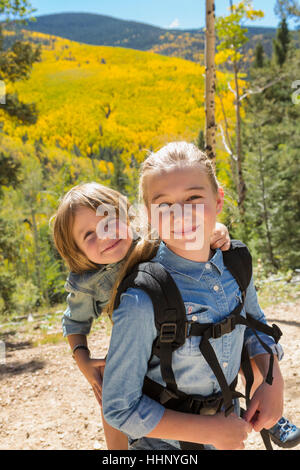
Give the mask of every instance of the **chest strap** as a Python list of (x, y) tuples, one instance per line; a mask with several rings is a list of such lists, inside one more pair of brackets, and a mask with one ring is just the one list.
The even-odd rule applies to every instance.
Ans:
[[(227, 416), (233, 411), (232, 394), (215, 352), (209, 340), (221, 338), (225, 334), (231, 333), (238, 324), (244, 325), (252, 329), (259, 342), (270, 356), (269, 367), (266, 379), (266, 383), (272, 385), (273, 378), (272, 373), (273, 369), (274, 357), (272, 349), (265, 343), (262, 340), (256, 332), (259, 331), (273, 337), (276, 343), (278, 342), (282, 333), (277, 325), (270, 326), (255, 319), (250, 314), (246, 314), (246, 318), (240, 314), (243, 308), (243, 301), (231, 312), (231, 314), (222, 321), (215, 323), (208, 323), (186, 322), (186, 337), (197, 336), (202, 336), (199, 346), (200, 351), (212, 370), (217, 379), (221, 389), (223, 397), (225, 409), (225, 415)], [(176, 323), (169, 322), (162, 325), (161, 334), (159, 338), (159, 350), (157, 354), (160, 358), (161, 369), (162, 377), (167, 386), (162, 398), (164, 406), (169, 399), (179, 394), (174, 374), (172, 368), (172, 351), (171, 344), (176, 331)], [(249, 400), (250, 389), (248, 385), (246, 392), (246, 400)], [(155, 345), (152, 352), (156, 354)]]

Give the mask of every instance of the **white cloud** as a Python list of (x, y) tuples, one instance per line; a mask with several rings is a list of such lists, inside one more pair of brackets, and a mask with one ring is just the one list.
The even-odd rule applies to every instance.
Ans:
[(179, 19), (177, 18), (175, 18), (168, 27), (170, 29), (174, 29), (178, 28), (180, 23), (179, 24)]

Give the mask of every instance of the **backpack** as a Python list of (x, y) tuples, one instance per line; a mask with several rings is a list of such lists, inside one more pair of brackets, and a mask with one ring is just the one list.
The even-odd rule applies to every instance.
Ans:
[[(278, 342), (282, 334), (277, 325), (270, 326), (257, 320), (246, 312), (246, 318), (240, 314), (244, 306), (246, 291), (252, 276), (252, 257), (246, 246), (238, 240), (232, 240), (230, 250), (222, 252), (224, 264), (230, 272), (238, 284), (242, 294), (242, 300), (234, 310), (222, 321), (214, 323), (200, 323), (187, 321), (185, 306), (179, 290), (171, 275), (159, 262), (149, 261), (135, 265), (132, 270), (121, 282), (118, 288), (114, 304), (114, 310), (119, 306), (121, 296), (129, 287), (142, 288), (152, 299), (157, 335), (152, 347), (152, 353), (159, 357), (162, 378), (166, 384), (166, 388), (145, 376), (143, 392), (166, 407), (190, 413), (215, 414), (221, 407), (225, 408), (225, 416), (229, 415), (234, 409), (233, 398), (244, 396), (235, 390), (238, 378), (228, 385), (209, 338), (218, 338), (232, 331), (238, 323), (250, 327), (263, 347), (270, 356), (269, 367), (266, 382), (271, 385), (274, 356), (270, 347), (261, 340), (257, 333), (259, 331), (271, 336)], [(182, 346), (188, 336), (202, 336), (199, 347), (200, 351), (214, 373), (220, 385), (221, 393), (208, 397), (193, 397), (182, 392), (178, 389), (172, 367), (172, 352)], [(253, 374), (247, 349), (243, 347), (241, 363), (246, 382), (245, 396), (247, 407), (250, 400), (250, 392), (253, 381)], [(203, 449), (203, 444), (197, 444), (180, 442), (181, 449)], [(268, 432), (264, 429), (261, 434), (267, 449), (272, 449)]]

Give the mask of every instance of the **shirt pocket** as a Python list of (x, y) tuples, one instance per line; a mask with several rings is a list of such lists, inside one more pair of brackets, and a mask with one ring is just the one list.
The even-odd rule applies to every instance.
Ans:
[[(186, 314), (186, 318), (189, 323), (212, 323), (214, 316), (213, 310), (210, 306), (199, 303), (193, 302), (185, 302)], [(178, 349), (178, 355), (193, 355), (202, 356), (202, 355), (199, 349), (199, 346), (201, 338), (200, 336), (192, 336), (186, 338), (184, 345)], [(188, 324), (188, 332), (190, 327)]]
[(101, 314), (102, 312), (102, 303), (101, 301), (94, 298), (93, 297), (93, 301), (94, 313), (97, 319)]

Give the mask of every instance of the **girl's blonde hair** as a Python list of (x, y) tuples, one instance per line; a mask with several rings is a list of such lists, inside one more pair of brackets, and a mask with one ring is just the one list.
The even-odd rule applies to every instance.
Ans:
[[(151, 152), (144, 161), (141, 166), (139, 184), (139, 203), (149, 208), (147, 180), (149, 176), (153, 176), (158, 173), (161, 174), (166, 173), (172, 169), (177, 168), (197, 167), (206, 173), (213, 189), (216, 194), (219, 187), (212, 163), (205, 153), (200, 150), (193, 144), (185, 142), (173, 142), (168, 144), (156, 152)], [(111, 317), (113, 311), (114, 303), (118, 287), (121, 282), (128, 273), (132, 270), (133, 266), (141, 262), (149, 260), (154, 257), (157, 251), (160, 241), (159, 239), (153, 240), (153, 232), (149, 224), (145, 232), (146, 234), (139, 242), (134, 250), (132, 251), (122, 269), (114, 286), (110, 302), (108, 308), (108, 314)]]
[(139, 200), (143, 202), (147, 208), (149, 206), (147, 186), (148, 177), (158, 173), (163, 174), (175, 168), (198, 167), (207, 174), (213, 190), (217, 193), (219, 186), (212, 163), (205, 153), (192, 143), (184, 142), (171, 142), (155, 153), (150, 153), (141, 166), (141, 170), (139, 184)]

